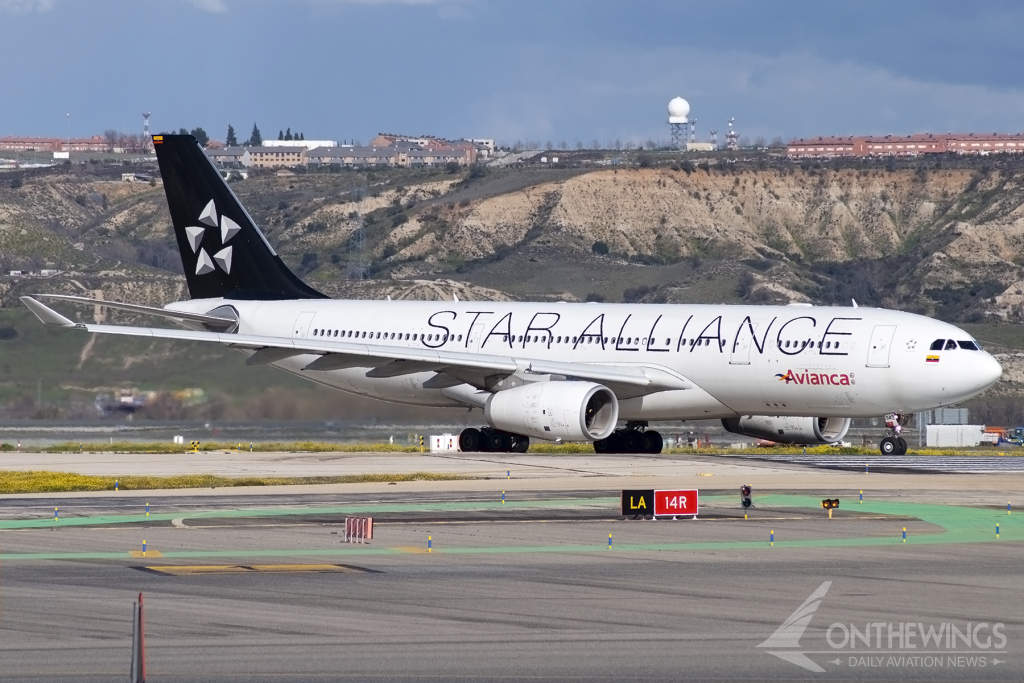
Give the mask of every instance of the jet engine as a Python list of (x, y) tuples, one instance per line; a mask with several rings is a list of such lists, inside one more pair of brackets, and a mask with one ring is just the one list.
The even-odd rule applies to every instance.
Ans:
[(851, 424), (850, 418), (828, 417), (824, 418), (814, 417), (788, 417), (755, 415), (726, 418), (722, 420), (723, 428), (732, 433), (787, 444), (809, 445), (832, 444), (841, 441), (846, 434)]
[(549, 381), (532, 383), (498, 392), (489, 397), (484, 408), (487, 421), (492, 427), (509, 432), (549, 440), (595, 441), (606, 438), (614, 431), (618, 418), (618, 404), (615, 394), (605, 386), (593, 383), (577, 381)]

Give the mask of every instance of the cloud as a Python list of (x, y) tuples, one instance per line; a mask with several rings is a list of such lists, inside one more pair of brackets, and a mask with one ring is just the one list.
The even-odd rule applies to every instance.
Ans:
[(885, 68), (849, 61), (832, 61), (806, 50), (768, 56), (751, 52), (695, 48), (575, 50), (533, 45), (523, 46), (505, 58), (506, 70), (491, 77), (503, 87), (479, 96), (473, 109), (480, 132), (510, 141), (520, 137), (612, 138), (665, 140), (668, 136), (665, 107), (670, 98), (680, 94), (691, 102), (691, 117), (699, 120), (698, 139), (706, 140), (711, 129), (718, 128), (720, 141), (729, 118), (736, 117), (737, 128), (744, 136), (793, 137), (838, 134), (903, 134), (915, 132), (978, 131), (1019, 132), (1024, 115), (1024, 89), (953, 83), (901, 75)]
[[(33, 12), (46, 12), (52, 9), (57, 4), (57, 0), (0, 0), (0, 9), (16, 14), (25, 14)], [(186, 0), (191, 4), (203, 10), (210, 12), (226, 12), (227, 8), (223, 0)]]
[(222, 0), (188, 0), (195, 6), (209, 12), (221, 13), (227, 11), (227, 7)]
[(0, 9), (8, 11), (12, 13), (19, 14), (34, 12), (43, 12), (51, 10), (56, 0), (0, 0)]

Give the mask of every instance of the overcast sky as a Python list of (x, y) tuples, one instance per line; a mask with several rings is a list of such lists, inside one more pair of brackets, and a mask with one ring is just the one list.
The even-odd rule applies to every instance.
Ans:
[(5, 55), (0, 93), (0, 135), (65, 136), (70, 111), (73, 137), (102, 133), (106, 129), (141, 132), (141, 111), (151, 110), (154, 131), (201, 126), (214, 138), (223, 139), (229, 121), (244, 140), (256, 121), (265, 138), (288, 126), (312, 138), (367, 140), (379, 131), (551, 142), (667, 139), (666, 103), (677, 94), (689, 100), (702, 141), (712, 127), (724, 132), (728, 117), (749, 137), (964, 131), (1024, 132), (1024, 2), (854, 2), (565, 0), (0, 0), (0, 47)]

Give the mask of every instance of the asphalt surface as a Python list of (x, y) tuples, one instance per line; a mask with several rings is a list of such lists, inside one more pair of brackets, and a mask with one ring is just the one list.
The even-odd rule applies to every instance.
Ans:
[[(807, 492), (757, 489), (746, 521), (731, 489), (704, 486), (699, 520), (632, 520), (619, 516), (615, 490), (585, 486), (594, 480), (580, 476), (578, 490), (516, 491), (502, 504), (495, 491), (451, 491), (451, 482), (432, 482), (433, 491), (390, 490), (246, 495), (242, 494), (153, 496), (148, 519), (136, 499), (113, 496), (0, 498), (0, 583), (0, 677), (6, 681), (124, 681), (129, 667), (132, 604), (140, 591), (145, 595), (148, 681), (183, 681), (714, 680), (1019, 680), (1024, 669), (1024, 619), (1019, 575), (1024, 552), (1024, 522), (998, 508), (1006, 494), (983, 475), (958, 477), (959, 491), (949, 492), (946, 475), (932, 475), (936, 489), (901, 490), (894, 483), (929, 478), (871, 474), (877, 487), (861, 505), (857, 489), (829, 489), (842, 503), (831, 521)], [(368, 544), (343, 544), (343, 519), (352, 513), (375, 517), (374, 539)], [(814, 592), (825, 586), (805, 631), (769, 639)], [(852, 626), (871, 640), (842, 644)], [(950, 625), (970, 635), (946, 646)], [(925, 646), (918, 631), (943, 633)], [(55, 504), (65, 516), (52, 521)]]

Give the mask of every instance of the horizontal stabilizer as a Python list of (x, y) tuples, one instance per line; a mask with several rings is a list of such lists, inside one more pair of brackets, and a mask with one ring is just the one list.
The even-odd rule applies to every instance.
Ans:
[(121, 310), (179, 320), (188, 320), (223, 327), (230, 327), (237, 324), (237, 319), (201, 314), (177, 311), (161, 308), (119, 302), (115, 302), (71, 295), (49, 294), (36, 294), (32, 296)]
[(23, 296), (19, 298), (26, 306), (43, 324), (48, 325), (66, 327), (75, 327), (76, 323), (67, 318), (29, 296)]

